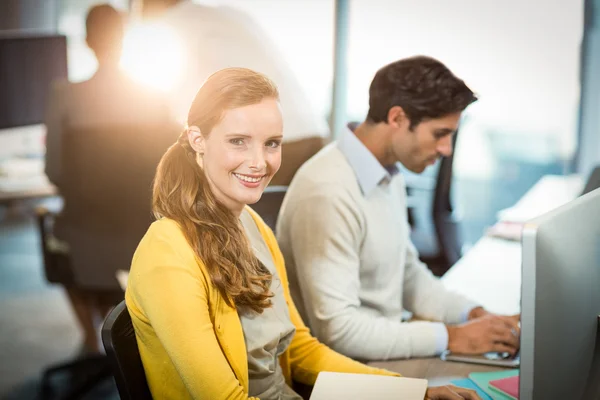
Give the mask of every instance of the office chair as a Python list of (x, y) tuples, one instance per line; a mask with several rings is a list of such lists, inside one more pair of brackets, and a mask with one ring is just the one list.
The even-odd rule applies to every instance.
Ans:
[(121, 301), (109, 314), (104, 322), (101, 333), (102, 341), (112, 369), (121, 400), (151, 400), (152, 398), (148, 385), (140, 355), (132, 322), (125, 301)]
[(282, 143), (282, 163), (279, 170), (270, 183), (273, 186), (288, 186), (296, 172), (302, 165), (305, 162), (324, 147), (329, 139), (318, 136), (314, 136), (303, 139)]
[[(79, 399), (90, 391), (98, 384), (111, 377), (111, 370), (105, 356), (101, 354), (95, 354), (77, 358), (74, 360), (49, 367), (42, 372), (40, 388), (40, 392), (42, 399), (48, 399), (53, 398), (54, 390), (51, 384), (51, 379), (57, 374), (70, 373), (73, 384), (63, 396), (62, 400), (72, 400)], [(35, 209), (38, 225), (41, 236), (42, 252), (47, 278), (52, 282), (57, 271), (66, 267), (59, 265), (68, 261), (60, 258), (63, 256), (49, 250), (48, 240), (52, 235), (53, 220), (56, 215), (43, 207), (39, 207)]]
[(282, 143), (282, 163), (280, 168), (271, 181), (259, 201), (250, 207), (257, 212), (269, 227), (275, 232), (278, 215), (287, 189), (298, 169), (309, 159), (323, 148), (327, 144), (327, 139), (319, 136), (316, 136), (289, 142)]
[[(451, 199), (454, 153), (440, 160), (433, 190), (433, 197), (431, 205), (431, 220), (421, 222), (430, 225), (429, 227), (421, 226), (415, 215), (415, 209), (420, 205), (413, 205), (409, 210), (409, 219), (412, 223), (411, 239), (419, 252), (420, 258), (436, 276), (441, 276), (451, 268), (461, 257), (463, 241), (461, 236), (459, 219), (454, 211)], [(424, 188), (407, 187), (409, 194)], [(453, 148), (456, 148), (456, 143), (458, 136), (458, 131), (453, 138)]]
[(592, 171), (589, 176), (584, 188), (582, 192), (582, 194), (586, 194), (598, 188), (600, 188), (600, 166), (596, 166)]
[(263, 193), (260, 200), (251, 206), (252, 209), (257, 212), (268, 226), (275, 232), (279, 212), (285, 196), (288, 186), (268, 186)]
[[(164, 127), (126, 126), (111, 126), (102, 128), (70, 129), (63, 134), (62, 151), (63, 164), (59, 188), (64, 201), (64, 208), (58, 216), (45, 210), (38, 210), (38, 219), (46, 277), (50, 282), (62, 284), (83, 293), (87, 297), (99, 293), (112, 295), (105, 306), (117, 304), (124, 297), (115, 276), (116, 270), (128, 268), (137, 245), (152, 221), (151, 206), (151, 189), (156, 167), (162, 155), (177, 136)], [(50, 378), (59, 372), (70, 372), (71, 377), (84, 376), (83, 383), (71, 386), (65, 399), (76, 399), (112, 374), (106, 356), (96, 355), (57, 366), (53, 366), (44, 371), (42, 381), (42, 395), (46, 397), (52, 393)], [(68, 243), (68, 252), (57, 252), (48, 244), (52, 235)]]

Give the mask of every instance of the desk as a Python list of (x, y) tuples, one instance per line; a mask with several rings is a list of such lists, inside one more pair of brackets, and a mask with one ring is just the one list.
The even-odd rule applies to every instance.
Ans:
[[(520, 313), (521, 285), (521, 242), (492, 237), (484, 236), (440, 279), (447, 287), (472, 299), (492, 312), (508, 315)], [(369, 365), (398, 372), (408, 377), (427, 378), (431, 386), (448, 384), (450, 380), (467, 377), (470, 372), (483, 372), (500, 370), (501, 368), (454, 362), (445, 362), (434, 356), (434, 358), (374, 362), (370, 362)], [(525, 194), (518, 204), (518, 216), (526, 220), (557, 207), (577, 197), (583, 186), (583, 182), (580, 178), (572, 176), (560, 177), (544, 177)], [(536, 202), (546, 199), (543, 207), (532, 207)], [(547, 199), (554, 196), (551, 205)], [(556, 198), (556, 193), (560, 193), (560, 197)]]
[(58, 195), (58, 190), (48, 179), (45, 175), (36, 175), (20, 177), (19, 176), (11, 177), (0, 175), (0, 204), (9, 204), (13, 202), (30, 199), (39, 198), (50, 197)]
[(447, 362), (443, 361), (438, 357), (404, 360), (369, 362), (368, 365), (379, 368), (381, 368), (400, 373), (406, 377), (427, 379), (429, 386), (439, 386), (449, 384), (451, 380), (464, 378), (473, 372), (490, 372), (502, 370), (504, 369), (497, 367), (455, 362)]
[(50, 197), (58, 195), (58, 191), (56, 187), (52, 184), (48, 184), (48, 185), (35, 188), (26, 189), (22, 190), (8, 191), (0, 191), (0, 204), (11, 203), (17, 201), (38, 198), (43, 198)]
[[(44, 172), (43, 150), (38, 156), (30, 157), (9, 156), (5, 158), (0, 159), (0, 204), (36, 198), (49, 197), (57, 195), (57, 189), (49, 180)], [(43, 126), (36, 127), (18, 130), (18, 135), (29, 135), (36, 138), (34, 142), (41, 141), (41, 136), (37, 138), (37, 134), (44, 134)], [(2, 138), (3, 145), (9, 149), (13, 146), (13, 153), (15, 150), (15, 144), (21, 141), (14, 137), (11, 139)]]

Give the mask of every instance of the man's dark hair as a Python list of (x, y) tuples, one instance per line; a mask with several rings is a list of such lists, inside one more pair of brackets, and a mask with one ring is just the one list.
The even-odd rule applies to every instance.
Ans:
[(119, 12), (111, 6), (107, 4), (102, 4), (91, 8), (88, 12), (86, 19), (86, 30), (88, 45), (97, 53), (105, 53), (119, 48), (122, 44), (124, 33), (124, 23), (123, 18)]
[(159, 17), (169, 8), (181, 2), (183, 0), (142, 0), (142, 6), (141, 10), (144, 18), (154, 18)]
[(369, 93), (369, 111), (367, 117), (367, 123), (387, 123), (389, 110), (395, 106), (400, 106), (410, 121), (411, 130), (421, 122), (425, 120), (443, 117), (452, 113), (461, 112), (469, 105), (477, 100), (475, 94), (441, 62), (432, 58), (424, 56), (415, 56), (394, 62), (380, 69), (376, 74), (370, 86)]

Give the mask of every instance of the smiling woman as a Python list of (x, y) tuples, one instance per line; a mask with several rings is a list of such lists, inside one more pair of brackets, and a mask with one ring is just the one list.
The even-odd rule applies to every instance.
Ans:
[[(197, 93), (188, 115), (188, 127), (163, 157), (158, 168), (153, 192), (153, 208), (159, 220), (153, 223), (136, 250), (131, 267), (125, 298), (135, 331), (147, 381), (154, 398), (302, 400), (292, 388), (292, 380), (313, 386), (320, 371), (389, 375), (399, 374), (370, 367), (338, 354), (316, 340), (304, 324), (290, 296), (283, 257), (273, 233), (257, 214), (245, 205), (259, 201), (264, 189), (278, 169), (281, 161), (282, 119), (277, 88), (268, 77), (248, 69), (230, 68), (211, 75)], [(435, 388), (428, 391), (428, 398), (443, 399), (464, 398), (453, 392), (447, 395)]]
[(234, 302), (238, 305), (259, 312), (270, 305), (269, 285), (271, 277), (261, 266), (249, 247), (238, 219), (244, 207), (259, 200), (264, 189), (279, 168), (281, 161), (280, 142), (283, 128), (277, 87), (266, 77), (248, 69), (232, 68), (222, 70), (210, 76), (195, 96), (188, 115), (188, 129), (182, 133), (177, 143), (168, 150), (159, 164), (154, 188), (153, 203), (156, 216), (173, 219), (179, 224), (198, 258), (205, 262), (213, 283), (228, 303)]
[(163, 157), (158, 168), (153, 191), (153, 209), (158, 218), (140, 243), (133, 259), (126, 295), (127, 307), (132, 317), (150, 389), (155, 398), (180, 398), (243, 399), (254, 396), (264, 399), (300, 400), (291, 388), (291, 376), (303, 383), (313, 385), (320, 370), (395, 375), (390, 372), (368, 367), (339, 355), (316, 341), (302, 322), (290, 298), (283, 260), (272, 232), (247, 205), (257, 202), (280, 165), (283, 126), (278, 89), (268, 77), (248, 69), (230, 68), (211, 75), (196, 94), (188, 115), (188, 127)]

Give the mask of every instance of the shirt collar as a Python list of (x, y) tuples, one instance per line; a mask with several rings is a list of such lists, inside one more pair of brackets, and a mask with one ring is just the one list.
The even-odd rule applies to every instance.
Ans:
[(389, 182), (393, 176), (399, 172), (397, 165), (393, 165), (387, 168), (383, 167), (375, 157), (361, 141), (357, 138), (353, 132), (345, 127), (336, 145), (346, 158), (354, 171), (363, 194), (367, 197), (381, 182)]

